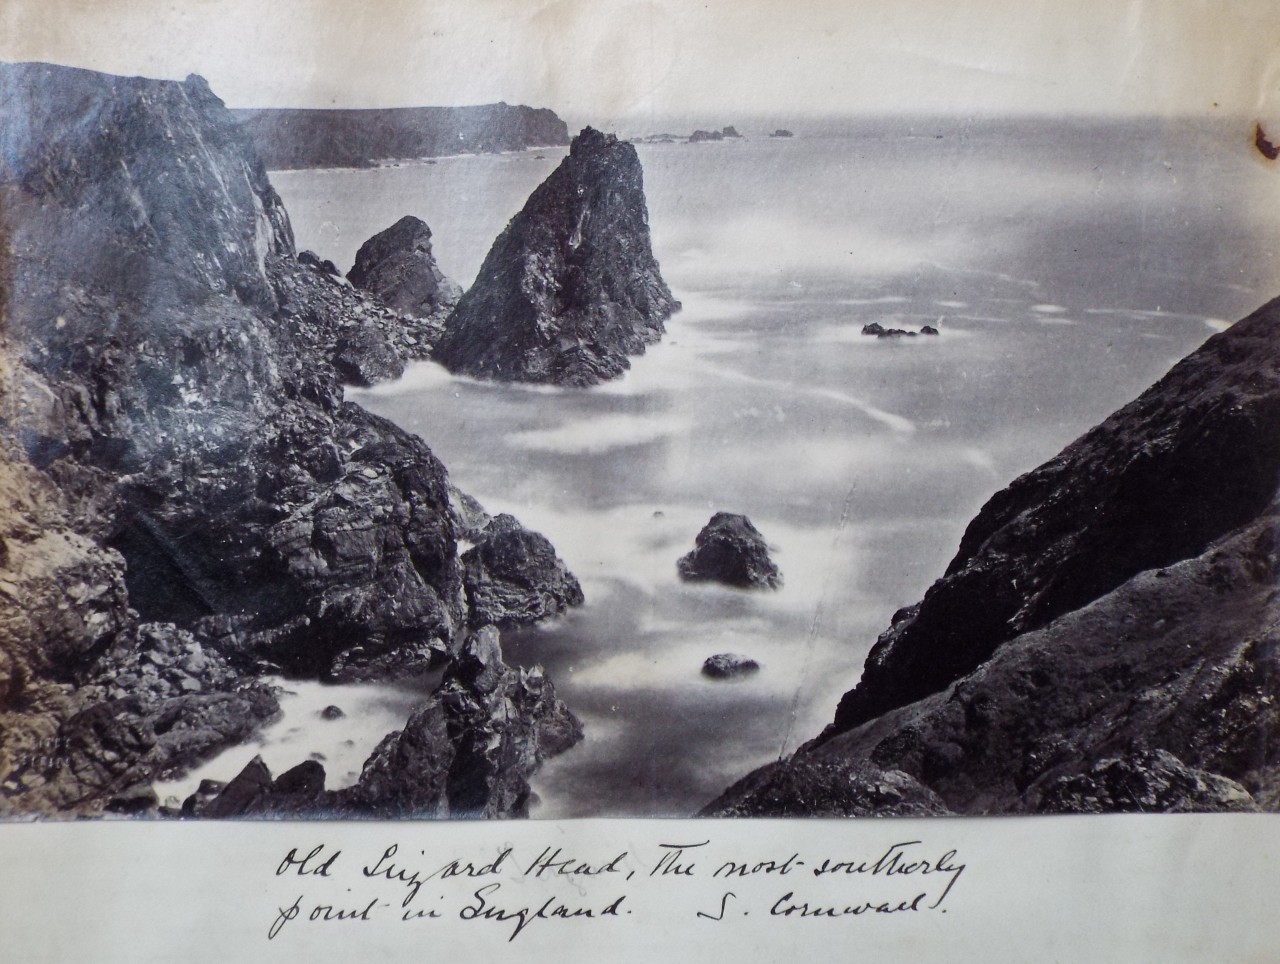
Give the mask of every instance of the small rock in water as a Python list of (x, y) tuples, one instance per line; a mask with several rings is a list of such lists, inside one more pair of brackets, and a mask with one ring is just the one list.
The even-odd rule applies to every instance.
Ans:
[(726, 679), (737, 678), (756, 673), (760, 668), (759, 663), (753, 659), (741, 655), (730, 653), (721, 653), (707, 658), (704, 662), (701, 670), (703, 675), (717, 679)]
[(939, 335), (940, 333), (938, 329), (927, 324), (920, 329), (920, 335)]
[(715, 581), (741, 588), (778, 588), (782, 582), (781, 574), (769, 556), (767, 542), (746, 516), (718, 511), (696, 537), (694, 550), (679, 559), (677, 566), (681, 578), (687, 581)]
[(343, 718), (346, 716), (345, 712), (336, 705), (328, 705), (320, 713), (321, 717), (326, 720), (335, 720)]

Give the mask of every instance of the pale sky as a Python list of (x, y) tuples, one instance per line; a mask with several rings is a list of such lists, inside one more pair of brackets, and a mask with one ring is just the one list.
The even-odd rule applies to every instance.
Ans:
[(1280, 112), (1280, 0), (702, 0), (323, 0), (0, 0), (0, 60), (50, 60), (114, 72), (178, 78), (200, 72), (230, 106), (400, 106), (505, 101), (551, 107), (570, 120), (606, 124), (669, 117), (773, 116), (902, 112), (1234, 113), (1269, 119)]

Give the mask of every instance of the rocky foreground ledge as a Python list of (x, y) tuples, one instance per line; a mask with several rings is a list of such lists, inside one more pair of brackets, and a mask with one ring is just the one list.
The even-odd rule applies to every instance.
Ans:
[[(0, 815), (155, 811), (152, 780), (177, 774), (246, 737), (278, 712), (275, 693), (260, 678), (269, 672), (324, 679), (398, 678), (441, 668), (467, 686), (467, 633), (474, 620), (458, 546), (459, 525), (478, 510), (451, 487), (445, 469), (421, 440), (343, 400), (343, 382), (386, 378), (429, 350), (435, 316), (419, 318), (349, 286), (315, 257), (298, 257), (287, 214), (248, 138), (199, 76), (177, 84), (39, 64), (0, 65), (0, 114), (6, 118), (0, 162), (4, 329), (0, 336), (0, 749)], [(523, 747), (518, 726), (502, 738), (510, 775), (461, 794), (470, 813), (518, 812), (521, 782), (542, 757), (571, 743), (566, 736)], [(494, 637), (482, 660), (506, 699), (562, 721), (567, 713), (542, 677), (505, 668)], [(477, 713), (450, 719), (451, 740), (488, 740)], [(487, 762), (458, 750), (453, 782)]]
[(919, 603), (899, 611), (868, 657), (861, 681), (841, 701), (832, 725), (789, 759), (750, 774), (704, 811), (717, 815), (1280, 810), (1280, 303), (1277, 299), (1208, 341), (1148, 391), (1044, 464), (993, 496), (967, 529), (955, 559)]

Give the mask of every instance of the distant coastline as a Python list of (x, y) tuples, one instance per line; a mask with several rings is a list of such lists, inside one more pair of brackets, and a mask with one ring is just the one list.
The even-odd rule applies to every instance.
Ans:
[(464, 154), (493, 153), (568, 145), (568, 126), (551, 109), (501, 103), (463, 107), (417, 107), (370, 109), (235, 109), (230, 113), (250, 137), (267, 167), (274, 170), (373, 167), (391, 160), (429, 158)]

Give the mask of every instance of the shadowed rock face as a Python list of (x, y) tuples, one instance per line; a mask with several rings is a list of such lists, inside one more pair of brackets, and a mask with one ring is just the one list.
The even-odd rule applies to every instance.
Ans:
[(432, 356), (452, 371), (482, 378), (585, 386), (620, 376), (630, 365), (629, 358), (660, 339), (666, 319), (679, 307), (662, 278), (652, 253), (640, 163), (633, 146), (587, 127), (574, 140), (568, 157), (534, 193), (491, 248), (473, 286), (461, 297)]
[[(842, 701), (834, 724), (778, 768), (802, 775), (814, 767), (869, 767), (911, 775), (957, 813), (1276, 809), (1280, 804), (1280, 596), (1275, 592), (1280, 571), (1280, 302), (1273, 302), (1205, 344), (1141, 397), (991, 500), (969, 527), (955, 561), (919, 604), (898, 614), (869, 657), (862, 681)], [(709, 809), (726, 815), (754, 805), (758, 775), (732, 788)], [(794, 795), (780, 804), (810, 813)], [(774, 773), (775, 788), (793, 778)]]
[(385, 230), (367, 240), (360, 248), (348, 277), (352, 284), (373, 294), (389, 307), (417, 317), (428, 317), (440, 310), (451, 308), (461, 295), (461, 288), (442, 274), (432, 254), (431, 232), (427, 224), (415, 217), (407, 215)]
[(153, 81), (43, 65), (0, 65), (0, 236), (0, 284), (6, 323), (0, 335), (0, 489), (9, 511), (0, 515), (0, 583), (18, 591), (0, 594), (0, 813), (145, 807), (143, 788), (158, 773), (174, 774), (249, 734), (277, 711), (274, 694), (255, 678), (265, 668), (349, 680), (416, 672), (446, 659), (467, 623), (451, 492), (444, 468), (421, 440), (343, 400), (339, 355), (370, 372), (426, 351), (423, 333), (397, 313), (295, 256), (288, 219), (246, 138), (202, 80)]

